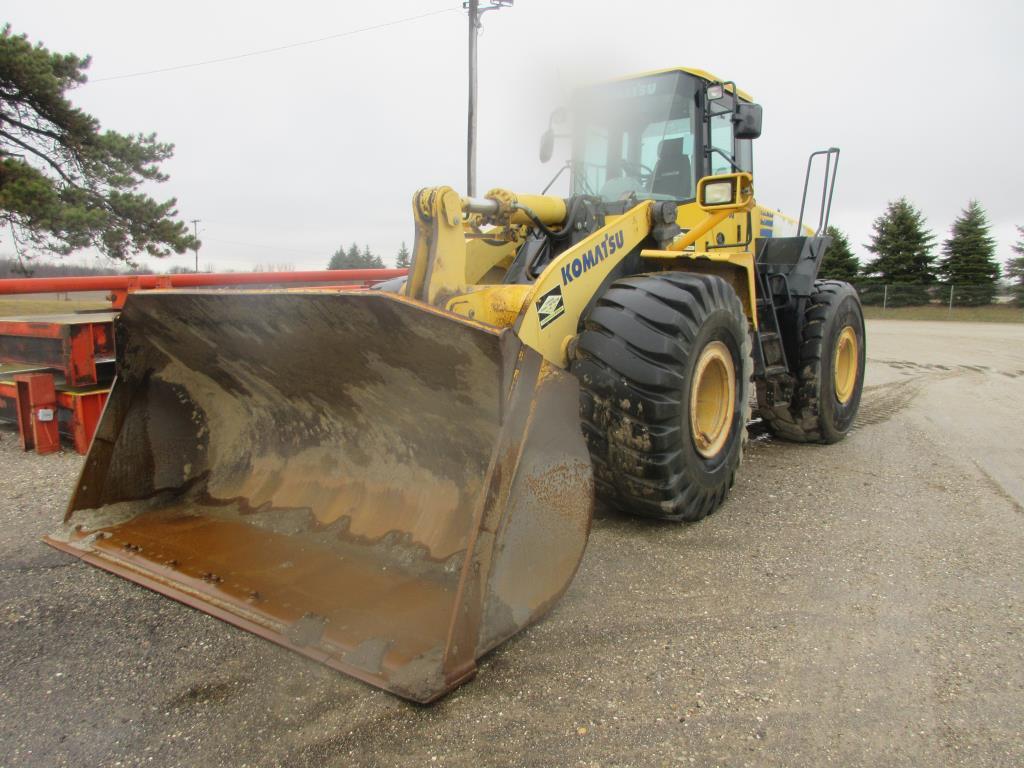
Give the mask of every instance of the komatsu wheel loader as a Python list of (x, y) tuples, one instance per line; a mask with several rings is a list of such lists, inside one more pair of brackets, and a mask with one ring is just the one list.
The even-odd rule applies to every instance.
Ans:
[[(447, 186), (422, 189), (414, 195), (415, 248), (408, 278), (371, 291), (284, 290), (152, 291), (130, 295), (116, 327), (118, 377), (61, 528), (46, 540), (55, 547), (404, 697), (429, 703), (474, 675), (478, 658), (549, 610), (571, 582), (586, 545), (595, 498), (626, 513), (679, 521), (699, 521), (723, 502), (740, 463), (754, 384), (758, 412), (771, 431), (786, 439), (830, 444), (848, 433), (860, 402), (865, 356), (864, 322), (857, 294), (845, 283), (815, 280), (828, 241), (820, 215), (817, 232), (754, 202), (751, 141), (761, 133), (761, 108), (735, 86), (698, 70), (670, 69), (583, 89), (543, 136), (541, 157), (550, 156), (556, 128), (572, 135), (569, 197), (494, 191), (468, 199)], [(838, 150), (829, 150), (822, 207), (830, 206)]]

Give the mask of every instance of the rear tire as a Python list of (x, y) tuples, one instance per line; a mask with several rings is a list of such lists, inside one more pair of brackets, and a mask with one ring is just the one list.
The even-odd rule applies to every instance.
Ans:
[(749, 414), (750, 342), (747, 319), (734, 289), (720, 277), (678, 272), (665, 272), (628, 277), (613, 282), (592, 309), (574, 347), (571, 369), (581, 382), (581, 423), (593, 462), (598, 497), (612, 506), (629, 513), (670, 520), (698, 521), (719, 506), (732, 484), (741, 456)]
[(866, 350), (863, 313), (858, 295), (851, 285), (842, 281), (818, 280), (805, 310), (797, 364), (797, 383), (790, 404), (768, 406), (762, 385), (758, 387), (759, 413), (773, 434), (795, 442), (835, 443), (842, 439), (851, 429), (859, 407), (863, 385)]

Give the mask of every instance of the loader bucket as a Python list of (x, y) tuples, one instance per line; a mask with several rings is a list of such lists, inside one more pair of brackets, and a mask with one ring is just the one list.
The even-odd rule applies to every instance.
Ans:
[(303, 291), (155, 292), (131, 295), (117, 326), (118, 377), (61, 529), (46, 538), (55, 547), (411, 700), (429, 703), (474, 675), (476, 659), (542, 615), (566, 589), (579, 563), (589, 530), (593, 493), (589, 457), (579, 428), (576, 380), (521, 344), (511, 331), (492, 328), (392, 294)]

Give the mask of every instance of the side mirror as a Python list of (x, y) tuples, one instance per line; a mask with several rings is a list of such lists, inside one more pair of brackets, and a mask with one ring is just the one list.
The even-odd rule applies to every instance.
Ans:
[(552, 157), (554, 145), (554, 131), (549, 127), (541, 136), (539, 155), (541, 163), (547, 163)]
[(741, 103), (737, 104), (736, 111), (733, 116), (734, 130), (735, 139), (756, 139), (761, 135), (762, 127), (762, 107), (758, 104)]
[(557, 124), (565, 123), (568, 117), (568, 112), (565, 107), (558, 107), (551, 112), (549, 119), (549, 128), (541, 135), (540, 154), (540, 160), (544, 163), (548, 162), (552, 157), (555, 137), (553, 127)]

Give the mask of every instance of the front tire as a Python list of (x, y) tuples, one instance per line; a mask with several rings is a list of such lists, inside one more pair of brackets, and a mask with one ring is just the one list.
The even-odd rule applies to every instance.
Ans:
[(848, 283), (830, 280), (818, 280), (807, 304), (803, 320), (797, 365), (797, 382), (791, 401), (787, 404), (768, 405), (763, 387), (758, 387), (759, 412), (769, 429), (777, 436), (795, 442), (835, 443), (842, 439), (851, 429), (858, 410), (862, 392), (866, 357), (864, 321), (860, 300), (854, 288)]
[(696, 521), (718, 508), (732, 484), (741, 456), (749, 410), (750, 340), (747, 321), (735, 290), (718, 276), (663, 271), (616, 280), (597, 301), (575, 345), (571, 369), (581, 382), (581, 422), (593, 461), (598, 497), (624, 512), (663, 519)]

